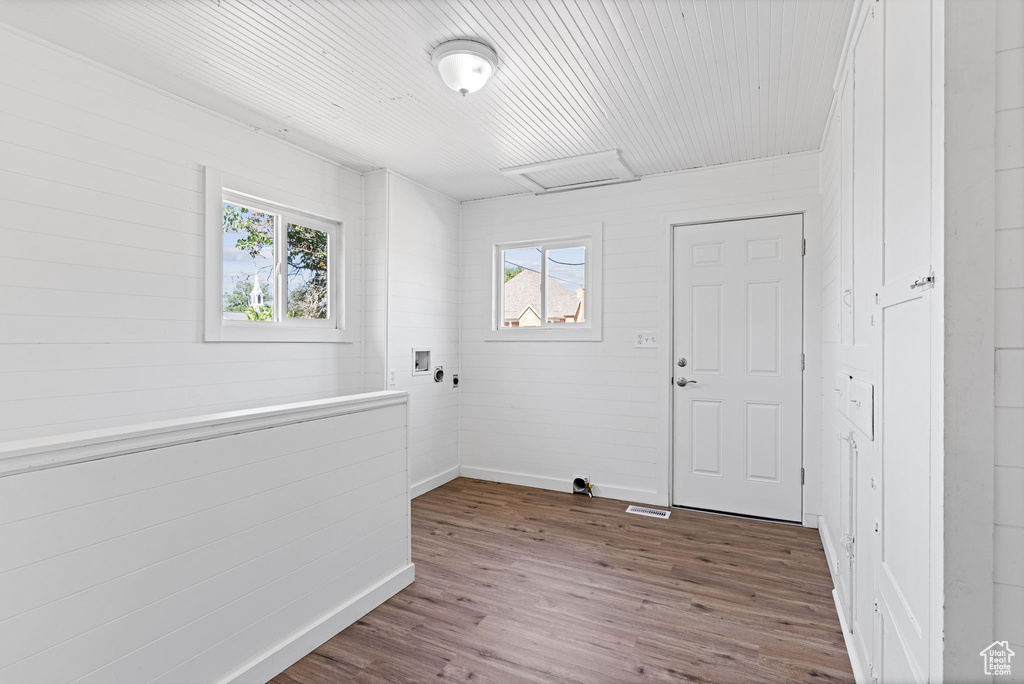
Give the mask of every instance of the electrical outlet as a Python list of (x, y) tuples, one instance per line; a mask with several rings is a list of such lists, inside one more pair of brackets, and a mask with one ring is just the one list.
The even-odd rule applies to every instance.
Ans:
[(390, 369), (388, 373), (388, 385), (392, 387), (396, 386), (397, 382), (396, 375), (396, 369)]
[(635, 348), (657, 348), (657, 344), (656, 333), (652, 331), (647, 332), (637, 332), (635, 336)]

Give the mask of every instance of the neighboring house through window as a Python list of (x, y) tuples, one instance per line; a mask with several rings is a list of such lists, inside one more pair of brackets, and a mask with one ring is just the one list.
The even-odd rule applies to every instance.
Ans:
[[(503, 326), (510, 327), (536, 327), (541, 325), (542, 315), (540, 280), (541, 276), (538, 271), (522, 268), (504, 283), (503, 304), (504, 311)], [(550, 323), (585, 323), (585, 305), (586, 291), (583, 282), (569, 281), (555, 278), (549, 275), (546, 281), (546, 320)]]
[(495, 311), (489, 340), (600, 340), (600, 263), (601, 229), (599, 225), (590, 227), (586, 234), (569, 237), (543, 236), (533, 240), (497, 243), (494, 249), (495, 266), (494, 273)]

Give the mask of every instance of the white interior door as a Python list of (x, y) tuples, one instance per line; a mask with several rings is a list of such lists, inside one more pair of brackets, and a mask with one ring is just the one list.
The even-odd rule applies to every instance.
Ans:
[(674, 227), (674, 303), (673, 504), (792, 521), (801, 520), (802, 410), (802, 218), (801, 214)]
[(884, 59), (884, 90), (885, 106), (882, 287), (876, 298), (881, 309), (881, 368), (878, 431), (881, 479), (877, 525), (878, 548), (876, 648), (873, 660), (881, 683), (930, 682), (932, 627), (934, 618), (936, 575), (935, 557), (942, 552), (934, 548), (933, 485), (933, 388), (942, 378), (934, 374), (932, 353), (935, 337), (931, 281), (933, 172), (931, 71), (933, 55), (932, 28), (934, 5), (923, 0), (885, 5), (885, 54), (899, 54), (899, 59)]

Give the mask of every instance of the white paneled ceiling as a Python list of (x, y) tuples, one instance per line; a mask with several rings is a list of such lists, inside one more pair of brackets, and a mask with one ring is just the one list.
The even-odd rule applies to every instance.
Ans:
[[(523, 192), (521, 184), (499, 173), (500, 169), (617, 148), (632, 171), (645, 175), (818, 149), (832, 97), (832, 86), (854, 0), (289, 0), (0, 0), (0, 20), (362, 171), (386, 166), (460, 200)], [(445, 87), (431, 65), (430, 52), (438, 43), (455, 38), (476, 38), (493, 46), (499, 54), (499, 69), (482, 91), (463, 97)]]

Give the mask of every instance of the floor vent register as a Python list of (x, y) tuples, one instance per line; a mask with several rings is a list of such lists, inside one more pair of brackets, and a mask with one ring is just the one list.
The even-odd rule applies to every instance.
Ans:
[(663, 519), (667, 519), (670, 515), (670, 511), (656, 509), (632, 505), (627, 508), (626, 512), (629, 513)]

